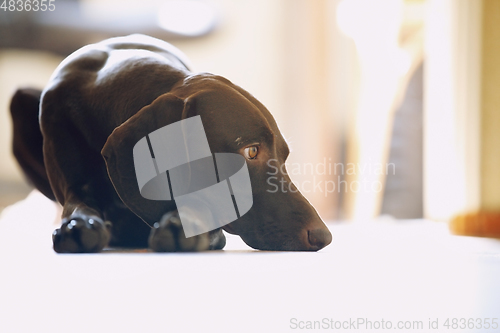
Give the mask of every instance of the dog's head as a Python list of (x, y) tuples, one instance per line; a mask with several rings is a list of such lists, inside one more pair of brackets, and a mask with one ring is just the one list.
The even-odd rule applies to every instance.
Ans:
[(245, 158), (251, 180), (253, 199), (253, 206), (248, 212), (233, 222), (222, 227), (228, 232), (239, 235), (250, 247), (265, 250), (319, 250), (331, 242), (332, 236), (315, 210), (296, 188), (291, 181), (283, 165), (289, 154), (289, 149), (273, 117), (265, 107), (247, 92), (223, 78), (208, 74), (200, 74), (187, 78), (170, 92), (159, 97), (123, 124), (114, 130), (103, 149), (102, 153), (106, 160), (109, 175), (118, 193), (126, 205), (140, 217), (149, 223), (158, 221), (168, 208), (164, 202), (146, 200), (140, 194), (135, 177), (132, 153), (133, 146), (143, 137), (152, 131), (180, 120), (200, 115), (212, 153), (233, 153), (240, 154)]

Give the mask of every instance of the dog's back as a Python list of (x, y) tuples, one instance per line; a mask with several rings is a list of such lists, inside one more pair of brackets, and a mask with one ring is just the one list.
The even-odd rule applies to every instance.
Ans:
[[(143, 35), (131, 35), (131, 36), (112, 38), (99, 43), (85, 46), (68, 57), (59, 65), (42, 94), (41, 105), (41, 116), (42, 132), (44, 126), (52, 126), (52, 118), (67, 117), (76, 125), (79, 132), (93, 134), (84, 138), (92, 148), (99, 151), (113, 130), (159, 96), (171, 90), (173, 86), (189, 74), (188, 69), (189, 63), (186, 57), (177, 49), (168, 43)], [(72, 105), (58, 105), (62, 101)]]
[[(98, 153), (101, 149), (110, 133), (118, 126), (143, 107), (149, 104), (160, 95), (170, 90), (173, 85), (185, 76), (190, 65), (189, 61), (183, 53), (168, 43), (144, 35), (136, 34), (131, 36), (112, 38), (99, 43), (86, 46), (76, 51), (69, 56), (57, 67), (44, 90), (29, 88), (18, 89), (12, 98), (10, 107), (13, 124), (13, 153), (30, 183), (51, 200), (56, 200), (46, 173), (43, 152), (43, 136), (40, 126), (40, 118), (50, 123), (52, 118), (68, 117), (75, 126), (80, 126), (79, 132), (91, 134), (85, 137), (88, 144)], [(134, 77), (134, 84), (129, 84), (130, 77)], [(115, 116), (98, 116), (103, 113)], [(136, 73), (125, 72), (124, 68)], [(158, 66), (159, 62), (167, 66)], [(157, 73), (161, 69), (165, 73)]]

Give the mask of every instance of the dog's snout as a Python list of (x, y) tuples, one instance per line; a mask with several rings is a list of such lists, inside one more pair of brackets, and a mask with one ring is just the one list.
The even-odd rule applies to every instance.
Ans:
[(308, 232), (308, 240), (310, 244), (314, 249), (314, 250), (318, 250), (323, 248), (331, 243), (332, 240), (332, 236), (328, 229), (324, 228), (320, 229), (316, 229), (310, 230)]

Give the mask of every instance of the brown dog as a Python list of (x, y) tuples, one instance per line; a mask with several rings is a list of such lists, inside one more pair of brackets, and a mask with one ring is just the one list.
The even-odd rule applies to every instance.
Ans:
[[(196, 115), (200, 115), (212, 153), (227, 152), (241, 154), (246, 158), (252, 186), (253, 206), (250, 211), (235, 221), (222, 227), (228, 232), (239, 235), (252, 248), (267, 250), (319, 250), (331, 242), (331, 235), (313, 207), (298, 191), (278, 192), (267, 180), (270, 170), (270, 159), (282, 165), (290, 152), (270, 112), (249, 93), (222, 77), (204, 73), (194, 74), (189, 72), (186, 59), (178, 50), (168, 43), (140, 34), (110, 39), (84, 47), (71, 55), (60, 64), (43, 92), (30, 89), (19, 90), (13, 98), (11, 108), (14, 125), (14, 153), (27, 176), (40, 191), (63, 205), (62, 225), (53, 235), (54, 249), (58, 252), (98, 252), (109, 244), (116, 246), (146, 246), (149, 236), (149, 247), (157, 251), (188, 251), (224, 248), (225, 239), (221, 229), (189, 238), (184, 237), (174, 201), (152, 201), (141, 197), (135, 176), (132, 149), (139, 140), (156, 129)], [(278, 178), (295, 189), (288, 176), (279, 168)], [(40, 104), (40, 125), (36, 121)]]

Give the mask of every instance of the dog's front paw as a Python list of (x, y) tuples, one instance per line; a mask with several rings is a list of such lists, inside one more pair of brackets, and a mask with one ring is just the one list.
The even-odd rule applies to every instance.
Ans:
[(63, 219), (61, 227), (53, 232), (53, 247), (56, 252), (61, 253), (88, 253), (99, 252), (108, 244), (110, 236), (109, 230), (110, 224), (109, 222), (103, 222), (100, 218), (93, 216), (73, 216), (69, 218)]
[(155, 223), (149, 238), (149, 247), (156, 252), (176, 252), (203, 251), (208, 250), (210, 246), (209, 234), (202, 234), (187, 238), (184, 233), (182, 226), (181, 221), (177, 212), (170, 212), (163, 216), (160, 222)]

